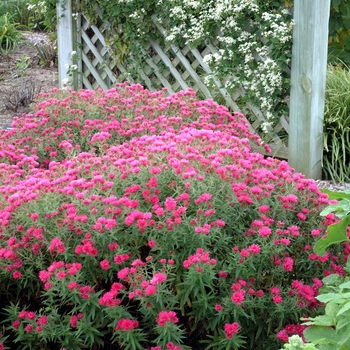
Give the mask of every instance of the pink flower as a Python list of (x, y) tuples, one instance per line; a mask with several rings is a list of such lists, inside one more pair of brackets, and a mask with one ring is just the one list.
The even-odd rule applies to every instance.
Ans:
[(116, 327), (116, 331), (128, 331), (132, 329), (138, 328), (139, 327), (139, 323), (137, 320), (125, 319), (119, 319)]
[(289, 337), (286, 331), (284, 330), (282, 330), (278, 332), (277, 335), (276, 335), (279, 340), (286, 342), (288, 342), (289, 338)]
[(239, 305), (241, 305), (243, 303), (245, 295), (246, 292), (244, 290), (240, 290), (236, 292), (234, 292), (231, 296), (231, 301), (236, 304)]
[(278, 295), (280, 293), (280, 289), (277, 287), (272, 287), (270, 290), (271, 294)]
[(228, 272), (224, 271), (220, 271), (219, 270), (218, 275), (220, 278), (225, 278), (229, 275)]
[(297, 216), (300, 220), (305, 221), (307, 219), (306, 215), (302, 213), (298, 213)]
[(15, 329), (18, 329), (21, 323), (19, 320), (17, 320), (13, 322), (12, 325)]
[(105, 259), (106, 260), (102, 260), (100, 263), (100, 267), (104, 270), (108, 270), (110, 266), (110, 265), (109, 261)]
[(231, 289), (234, 291), (239, 291), (241, 288), (242, 287), (241, 284), (237, 283), (233, 283), (231, 286)]
[(118, 249), (119, 247), (118, 243), (117, 242), (113, 242), (111, 243), (110, 243), (107, 245), (109, 250), (113, 251)]
[(285, 271), (290, 272), (293, 270), (294, 261), (293, 259), (289, 257), (285, 257), (283, 263), (283, 267)]
[(72, 328), (76, 328), (77, 326), (78, 317), (75, 315), (74, 315), (70, 317), (70, 324)]
[(263, 226), (264, 227), (260, 227), (258, 233), (259, 231), (259, 235), (263, 237), (267, 237), (271, 235), (271, 229), (269, 227)]
[(216, 304), (214, 308), (215, 308), (216, 311), (220, 312), (222, 309), (222, 305), (218, 304)]
[(249, 255), (249, 251), (245, 249), (242, 249), (240, 252), (240, 256), (243, 258), (247, 258)]
[(257, 244), (252, 244), (248, 247), (248, 251), (254, 255), (256, 255), (260, 253), (261, 249), (259, 245)]
[(156, 287), (152, 285), (150, 285), (146, 287), (145, 290), (146, 295), (148, 296), (152, 295), (156, 293)]
[(167, 277), (164, 273), (155, 273), (153, 277), (150, 282), (151, 285), (156, 285), (165, 281)]
[(25, 328), (25, 330), (27, 333), (31, 333), (33, 330), (33, 326), (31, 324), (27, 324)]
[(299, 202), (298, 201), (298, 197), (292, 194), (290, 194), (281, 198), (282, 202), (295, 203)]
[(37, 324), (42, 326), (46, 324), (47, 324), (48, 320), (48, 317), (44, 315), (40, 317), (37, 319)]
[(281, 238), (280, 240), (281, 244), (286, 245), (290, 245), (291, 241), (289, 239), (285, 238)]
[(256, 296), (260, 298), (261, 297), (264, 295), (264, 291), (263, 290), (260, 290), (256, 291)]
[(67, 286), (69, 290), (72, 290), (79, 287), (79, 284), (75, 281), (70, 281)]
[(56, 275), (57, 278), (62, 279), (66, 276), (66, 273), (63, 271), (59, 271)]
[(275, 304), (277, 304), (282, 303), (283, 299), (281, 296), (277, 295), (275, 295), (272, 299)]
[(174, 345), (174, 343), (172, 342), (170, 342), (166, 344), (166, 350), (182, 350), (181, 347)]
[(171, 197), (170, 197), (166, 198), (166, 199), (164, 203), (164, 205), (168, 211), (172, 211), (176, 209), (177, 202)]
[(29, 311), (26, 316), (29, 320), (33, 320), (36, 316), (34, 312), (30, 311)]
[(13, 278), (16, 279), (22, 278), (20, 277), (22, 276), (20, 271), (14, 271), (12, 275)]
[(237, 322), (235, 322), (231, 324), (225, 324), (224, 327), (225, 334), (227, 339), (230, 339), (234, 337), (234, 335), (238, 333), (240, 326)]
[(226, 221), (220, 220), (216, 220), (216, 225), (220, 227), (222, 227), (226, 225), (225, 222)]
[(270, 208), (270, 206), (266, 205), (261, 205), (259, 208), (259, 212), (262, 213), (266, 213)]
[(116, 255), (114, 258), (114, 262), (117, 264), (121, 264), (125, 261), (129, 259), (130, 255), (128, 254), (123, 254), (119, 255)]
[(176, 317), (176, 313), (173, 311), (162, 311), (158, 314), (157, 321), (158, 325), (162, 327), (163, 326), (168, 322), (171, 322), (175, 324), (178, 322), (178, 318)]
[(118, 271), (117, 275), (119, 279), (126, 279), (128, 277), (130, 269), (127, 267), (125, 268), (121, 269), (123, 270)]

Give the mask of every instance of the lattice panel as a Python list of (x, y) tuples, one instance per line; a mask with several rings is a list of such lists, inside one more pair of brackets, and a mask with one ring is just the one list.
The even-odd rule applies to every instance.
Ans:
[(92, 89), (96, 89), (99, 87), (106, 90), (115, 84), (117, 80), (116, 77), (124, 70), (122, 66), (114, 64), (113, 60), (109, 53), (103, 34), (108, 28), (108, 24), (107, 22), (98, 27), (92, 24), (82, 14), (81, 19), (80, 36), (78, 39), (81, 48), (80, 52), (82, 71), (81, 83), (83, 88)]
[[(105, 90), (113, 86), (121, 73), (130, 73), (130, 80), (133, 81), (132, 72), (137, 70), (142, 79), (137, 81), (152, 91), (159, 90), (165, 87), (170, 94), (190, 87), (195, 90), (200, 98), (208, 98), (216, 100), (218, 96), (225, 101), (225, 105), (233, 111), (241, 111), (245, 114), (254, 116), (255, 122), (251, 126), (251, 130), (256, 131), (266, 119), (262, 112), (249, 102), (240, 108), (236, 103), (245, 93), (242, 87), (235, 92), (234, 96), (230, 95), (221, 82), (216, 79), (213, 80), (216, 86), (215, 97), (204, 83), (205, 76), (212, 75), (212, 70), (204, 63), (203, 58), (210, 53), (217, 53), (216, 42), (211, 43), (201, 50), (197, 48), (193, 49), (187, 46), (180, 48), (170, 44), (161, 45), (153, 40), (149, 40), (148, 45), (143, 47), (144, 58), (142, 67), (138, 66), (131, 59), (127, 60), (128, 66), (114, 64), (103, 36), (104, 31), (108, 30), (108, 21), (98, 27), (92, 24), (82, 15), (81, 37), (77, 40), (81, 42), (82, 74), (82, 88), (95, 89), (99, 87)], [(268, 131), (264, 138), (264, 142), (268, 143), (272, 150), (274, 155), (283, 158), (288, 159), (288, 149), (280, 138), (275, 133), (284, 130), (289, 133), (289, 124), (287, 118), (281, 118), (281, 123)], [(156, 18), (153, 18), (155, 25), (163, 35), (165, 30), (157, 23)]]

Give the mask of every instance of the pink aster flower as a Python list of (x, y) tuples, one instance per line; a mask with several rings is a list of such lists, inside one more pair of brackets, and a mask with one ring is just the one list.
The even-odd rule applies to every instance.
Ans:
[(162, 273), (155, 273), (153, 277), (150, 282), (151, 285), (156, 285), (165, 281), (167, 277), (166, 274)]
[(157, 321), (158, 325), (162, 327), (163, 326), (167, 323), (170, 322), (174, 323), (175, 325), (178, 321), (178, 317), (177, 319), (176, 314), (174, 311), (162, 311), (158, 314)]
[(245, 296), (245, 290), (241, 290), (234, 292), (231, 296), (231, 301), (236, 304), (239, 305), (241, 305), (243, 303)]
[(235, 336), (234, 335), (238, 333), (240, 326), (237, 322), (235, 322), (231, 324), (225, 324), (224, 327), (225, 334), (227, 339), (231, 339)]
[(293, 270), (294, 261), (293, 259), (289, 257), (285, 257), (283, 263), (283, 267), (285, 271), (290, 272)]
[(116, 327), (116, 331), (128, 331), (132, 329), (138, 328), (139, 327), (139, 323), (137, 320), (125, 319), (119, 319)]

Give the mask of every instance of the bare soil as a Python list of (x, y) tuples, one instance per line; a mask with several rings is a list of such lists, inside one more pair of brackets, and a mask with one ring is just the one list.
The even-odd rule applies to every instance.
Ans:
[[(58, 87), (58, 69), (54, 59), (51, 60), (45, 55), (45, 60), (41, 59), (44, 57), (42, 53), (40, 54), (37, 47), (44, 49), (53, 48), (53, 44), (49, 39), (47, 35), (43, 33), (23, 33), (23, 38), (14, 51), (9, 54), (4, 54), (0, 53), (0, 128), (9, 127), (14, 116), (21, 116), (32, 111), (31, 106), (37, 93), (50, 91), (53, 87)], [(45, 62), (46, 66), (42, 63)]]

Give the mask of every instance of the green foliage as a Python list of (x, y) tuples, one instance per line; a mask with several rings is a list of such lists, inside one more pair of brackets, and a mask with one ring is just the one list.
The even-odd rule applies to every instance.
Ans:
[(329, 63), (337, 63), (339, 60), (345, 63), (345, 65), (350, 65), (350, 4), (348, 0), (331, 0), (331, 9), (329, 25), (329, 45), (328, 49), (329, 55)]
[[(58, 0), (29, 0), (29, 5), (28, 7), (30, 11), (30, 26), (35, 30), (42, 30), (49, 33), (53, 33), (56, 31), (57, 21), (57, 6)], [(63, 0), (63, 5), (65, 1)]]
[(324, 137), (323, 166), (323, 173), (325, 177), (336, 182), (350, 182), (350, 93), (350, 70), (346, 66), (345, 68), (329, 66), (327, 73), (324, 122)]
[(28, 8), (28, 1), (26, 0), (3, 0), (1, 1), (0, 2), (0, 16), (7, 14), (11, 14), (11, 18), (12, 22), (20, 24), (20, 25), (29, 27), (31, 15), (30, 11)]
[[(348, 260), (345, 268), (346, 276), (335, 274), (329, 275), (323, 279), (324, 286), (319, 290), (320, 294), (315, 298), (325, 304), (325, 309), (324, 314), (309, 318), (304, 318), (304, 325), (311, 326), (304, 331), (304, 335), (307, 341), (315, 345), (315, 349), (326, 350), (346, 350), (350, 349), (350, 280), (349, 276), (350, 270), (350, 260)], [(336, 201), (336, 203), (331, 204), (322, 211), (320, 215), (325, 217), (334, 214), (340, 219), (337, 223), (328, 226), (326, 236), (321, 238), (314, 246), (314, 251), (318, 254), (324, 255), (330, 246), (341, 243), (349, 242), (348, 229), (350, 222), (350, 191), (340, 192), (334, 192), (327, 190), (321, 190), (328, 195), (329, 200)]]
[(34, 45), (34, 46), (37, 51), (37, 55), (39, 58), (39, 62), (40, 66), (45, 67), (43, 68), (51, 67), (56, 64), (58, 59), (57, 54), (57, 50), (53, 43), (51, 41), (47, 43), (45, 42), (38, 43)]
[(337, 201), (336, 203), (330, 205), (323, 210), (320, 214), (322, 216), (326, 216), (333, 212), (340, 219), (338, 222), (331, 225), (327, 227), (327, 233), (326, 237), (322, 237), (314, 246), (314, 251), (318, 254), (323, 255), (326, 253), (326, 249), (330, 247), (331, 245), (349, 241), (347, 229), (350, 224), (350, 190), (343, 192), (335, 192), (325, 189), (321, 191), (328, 194), (330, 200)]
[(17, 73), (17, 77), (22, 76), (26, 76), (27, 74), (27, 70), (30, 66), (31, 62), (30, 61), (30, 57), (26, 55), (17, 59), (16, 66)]
[(320, 289), (320, 293), (317, 299), (321, 302), (325, 304), (325, 309), (324, 314), (314, 317), (308, 318), (304, 318), (304, 325), (311, 326), (304, 331), (304, 335), (307, 341), (317, 345), (317, 349), (324, 350), (350, 350), (350, 280), (349, 276), (350, 268), (350, 262), (348, 261), (345, 270), (348, 276), (344, 277), (335, 274), (328, 276), (323, 279), (324, 286)]
[(18, 29), (19, 25), (12, 20), (12, 16), (8, 13), (7, 13), (0, 16), (0, 52), (5, 54), (13, 51), (20, 41), (22, 35)]

